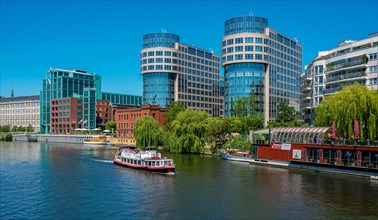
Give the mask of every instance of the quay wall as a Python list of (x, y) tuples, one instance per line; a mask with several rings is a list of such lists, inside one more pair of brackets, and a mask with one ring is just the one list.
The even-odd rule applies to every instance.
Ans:
[(38, 142), (43, 142), (62, 143), (82, 143), (85, 141), (83, 140), (92, 139), (98, 136), (94, 135), (59, 135), (45, 134), (42, 134), (38, 135)]

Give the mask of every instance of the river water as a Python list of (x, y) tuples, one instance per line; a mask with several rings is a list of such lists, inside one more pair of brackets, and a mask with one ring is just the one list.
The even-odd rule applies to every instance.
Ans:
[(210, 156), (194, 155), (170, 155), (177, 165), (178, 174), (174, 176), (159, 175), (117, 166), (112, 163), (114, 148), (104, 147), (91, 147), (83, 145), (15, 142), (11, 143), (0, 142), (1, 149), (0, 166), (1, 183), (0, 188), (0, 219), (152, 219), (322, 219), (329, 218), (378, 219), (378, 181), (351, 177), (257, 166), (224, 160)]

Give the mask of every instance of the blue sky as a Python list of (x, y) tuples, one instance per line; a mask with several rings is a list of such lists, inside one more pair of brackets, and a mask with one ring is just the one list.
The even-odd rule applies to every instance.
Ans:
[(142, 95), (142, 78), (139, 72), (139, 53), (142, 48), (142, 39), (144, 34), (158, 32), (163, 28), (169, 32), (180, 35), (181, 42), (205, 49), (212, 49), (219, 55), (221, 51), (221, 40), (224, 34), (224, 21), (235, 16), (246, 16), (252, 11), (255, 16), (266, 17), (269, 21), (269, 27), (291, 38), (297, 38), (303, 46), (303, 66), (308, 64), (320, 51), (333, 48), (342, 40), (366, 38), (368, 34), (378, 31), (378, 0), (362, 1), (260, 1), (218, 1), (214, 0), (200, 1), (82, 1), (1, 1), (0, 50), (0, 96), (10, 97), (10, 89), (13, 82), (15, 96), (39, 94), (47, 70), (51, 67), (66, 69), (79, 69), (101, 74), (103, 91), (137, 95)]

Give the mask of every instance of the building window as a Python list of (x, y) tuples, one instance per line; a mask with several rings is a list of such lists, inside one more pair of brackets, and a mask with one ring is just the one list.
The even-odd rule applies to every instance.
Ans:
[(245, 39), (245, 43), (253, 43), (253, 37), (246, 37)]
[(243, 38), (236, 38), (235, 40), (235, 44), (239, 44), (243, 43)]

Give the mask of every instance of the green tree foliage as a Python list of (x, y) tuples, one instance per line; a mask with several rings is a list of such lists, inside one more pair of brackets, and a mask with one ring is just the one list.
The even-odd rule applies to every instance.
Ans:
[(235, 149), (250, 150), (251, 148), (251, 141), (249, 140), (247, 135), (238, 135), (229, 140), (226, 145), (229, 148)]
[(4, 125), (2, 126), (1, 127), (1, 132), (10, 132), (10, 125)]
[(173, 102), (172, 104), (164, 114), (164, 115), (168, 120), (165, 124), (165, 126), (167, 129), (171, 129), (172, 127), (172, 123), (176, 118), (179, 113), (185, 110), (185, 107), (179, 102)]
[(174, 146), (170, 150), (179, 153), (199, 153), (203, 151), (203, 147), (205, 143), (208, 138), (210, 128), (208, 120), (210, 116), (205, 112), (197, 110), (187, 109), (179, 113), (176, 118), (172, 123), (172, 136), (174, 139)]
[(34, 130), (31, 124), (30, 123), (26, 129), (27, 132), (33, 132)]
[(317, 126), (331, 126), (334, 120), (338, 129), (342, 132), (344, 137), (350, 139), (354, 139), (353, 120), (358, 120), (360, 124), (360, 138), (365, 139), (378, 140), (378, 90), (370, 90), (366, 87), (356, 83), (354, 84), (343, 88), (342, 91), (336, 94), (328, 96), (320, 104), (316, 109), (316, 117), (313, 123)]
[(14, 132), (18, 132), (18, 126), (14, 125), (16, 126), (13, 126), (11, 131)]
[(309, 125), (300, 122), (295, 118), (295, 114), (296, 114), (294, 107), (288, 106), (288, 104), (284, 103), (279, 103), (277, 112), (277, 116), (276, 119), (268, 122), (268, 127), (272, 128), (275, 127), (298, 127), (307, 126)]
[(140, 118), (135, 122), (136, 126), (134, 131), (134, 135), (137, 143), (137, 146), (143, 148), (151, 146), (159, 146), (162, 144), (163, 140), (163, 130), (159, 125), (157, 121), (151, 116), (146, 116), (142, 118)]
[(215, 148), (225, 144), (227, 141), (230, 134), (230, 120), (228, 120), (224, 118), (215, 118), (209, 117), (209, 124), (210, 128), (209, 133), (209, 139), (213, 144), (212, 148)]
[[(257, 112), (258, 108), (258, 104), (257, 106), (255, 99), (255, 96), (251, 95), (248, 97), (239, 97), (235, 100), (233, 102), (233, 108), (231, 111), (240, 121), (241, 122), (241, 126), (240, 133), (241, 133), (245, 134), (249, 132), (249, 130), (255, 130), (262, 127), (263, 121), (263, 116), (262, 114)], [(236, 126), (239, 124), (236, 120), (232, 125), (236, 125), (235, 126), (231, 126), (231, 128), (238, 129)]]
[(5, 134), (7, 135), (1, 136), (0, 137), (0, 141), (2, 141), (11, 142), (13, 139), (13, 135), (10, 133)]
[(108, 121), (107, 123), (106, 121), (105, 128), (107, 130), (113, 131), (112, 130), (113, 128), (115, 132), (116, 128), (116, 122), (114, 121)]

